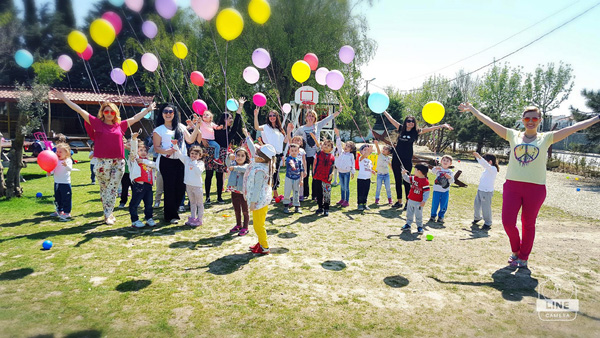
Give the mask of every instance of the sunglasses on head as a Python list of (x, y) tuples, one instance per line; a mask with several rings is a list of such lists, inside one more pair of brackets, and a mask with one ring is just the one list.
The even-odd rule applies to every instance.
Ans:
[(531, 122), (529, 121), (538, 122), (539, 120), (539, 118), (537, 117), (524, 117), (523, 120), (525, 123)]
[(102, 112), (106, 115), (116, 115), (116, 112), (112, 110), (106, 110)]

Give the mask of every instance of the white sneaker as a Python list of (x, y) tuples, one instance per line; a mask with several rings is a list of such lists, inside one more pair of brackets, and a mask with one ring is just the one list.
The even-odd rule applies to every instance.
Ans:
[(138, 220), (132, 223), (132, 227), (139, 228), (141, 228), (145, 226), (145, 225), (142, 221)]
[(117, 207), (121, 209), (124, 208), (125, 208), (125, 204), (121, 204)]
[(171, 219), (170, 222), (172, 224), (178, 224), (179, 220), (177, 219)]
[(70, 221), (70, 216), (64, 215), (60, 215), (58, 218), (59, 221), (64, 222)]
[(147, 220), (146, 221), (146, 225), (150, 226), (148, 227), (153, 227), (157, 224), (155, 222), (152, 218)]
[(115, 224), (115, 220), (113, 218), (109, 217), (105, 219), (105, 223), (108, 225), (113, 225)]
[(160, 202), (158, 201), (159, 202), (155, 202), (153, 206), (155, 208), (159, 208), (160, 206)]
[(183, 213), (185, 212), (185, 208), (184, 206), (180, 206), (178, 210), (179, 213)]
[(58, 217), (60, 214), (56, 211), (52, 213), (48, 216), (53, 217)]

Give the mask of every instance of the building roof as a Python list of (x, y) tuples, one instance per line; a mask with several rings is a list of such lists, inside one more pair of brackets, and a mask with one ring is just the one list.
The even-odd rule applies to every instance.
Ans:
[[(124, 95), (119, 95), (119, 93), (111, 92), (104, 92), (96, 93), (83, 89), (74, 89), (56, 88), (65, 93), (66, 97), (75, 103), (80, 104), (91, 104), (96, 105), (105, 101), (117, 103), (122, 103), (131, 106), (137, 106), (142, 107), (153, 101), (154, 96)], [(14, 86), (0, 86), (0, 102), (14, 102), (18, 101), (18, 92)], [(61, 103), (63, 102), (50, 94), (50, 103)]]

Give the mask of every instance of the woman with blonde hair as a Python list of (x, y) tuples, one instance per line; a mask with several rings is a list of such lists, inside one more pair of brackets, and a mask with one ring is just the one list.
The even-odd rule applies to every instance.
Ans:
[(125, 166), (123, 137), (128, 128), (140, 120), (149, 112), (155, 109), (155, 102), (152, 103), (139, 113), (128, 119), (123, 121), (121, 119), (119, 110), (116, 104), (109, 102), (102, 103), (96, 117), (90, 114), (79, 106), (67, 98), (63, 92), (54, 89), (50, 92), (53, 96), (61, 100), (80, 115), (91, 127), (93, 131), (95, 144), (94, 157), (98, 160), (94, 167), (95, 173), (100, 189), (100, 193), (103, 206), (105, 223), (112, 226), (116, 220), (113, 214), (117, 193), (124, 171)]

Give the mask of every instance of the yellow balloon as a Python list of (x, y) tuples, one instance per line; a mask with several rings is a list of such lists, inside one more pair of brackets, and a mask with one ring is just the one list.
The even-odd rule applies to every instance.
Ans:
[(299, 60), (294, 63), (291, 69), (291, 71), (293, 78), (297, 81), (301, 83), (305, 82), (310, 77), (311, 71), (310, 66), (307, 62), (303, 60)]
[(422, 113), (423, 118), (427, 123), (431, 124), (435, 124), (441, 121), (445, 114), (445, 109), (443, 105), (439, 102), (435, 101), (431, 101), (426, 104), (423, 108)]
[(252, 20), (259, 24), (264, 24), (269, 18), (271, 14), (270, 4), (265, 0), (251, 0), (248, 7), (249, 14)]
[(376, 153), (371, 153), (368, 157), (371, 161), (373, 165), (373, 170), (377, 171), (376, 170), (377, 166), (378, 154)]
[(115, 30), (111, 23), (104, 19), (95, 19), (90, 26), (90, 34), (92, 39), (99, 45), (106, 48), (110, 46), (113, 42), (116, 36)]
[(124, 75), (130, 76), (136, 73), (138, 69), (138, 65), (136, 61), (133, 59), (127, 59), (123, 62), (122, 66), (123, 72), (126, 74)]
[(78, 53), (82, 53), (87, 48), (88, 42), (87, 38), (86, 37), (82, 32), (74, 30), (68, 36), (68, 43), (71, 48)]
[(244, 24), (243, 19), (240, 13), (236, 10), (232, 8), (226, 8), (221, 11), (218, 15), (216, 19), (216, 27), (218, 32), (225, 40), (230, 41), (236, 39), (241, 33), (243, 29)]
[(176, 42), (173, 46), (173, 52), (176, 57), (180, 59), (185, 59), (188, 54), (188, 49), (186, 45), (182, 42)]

